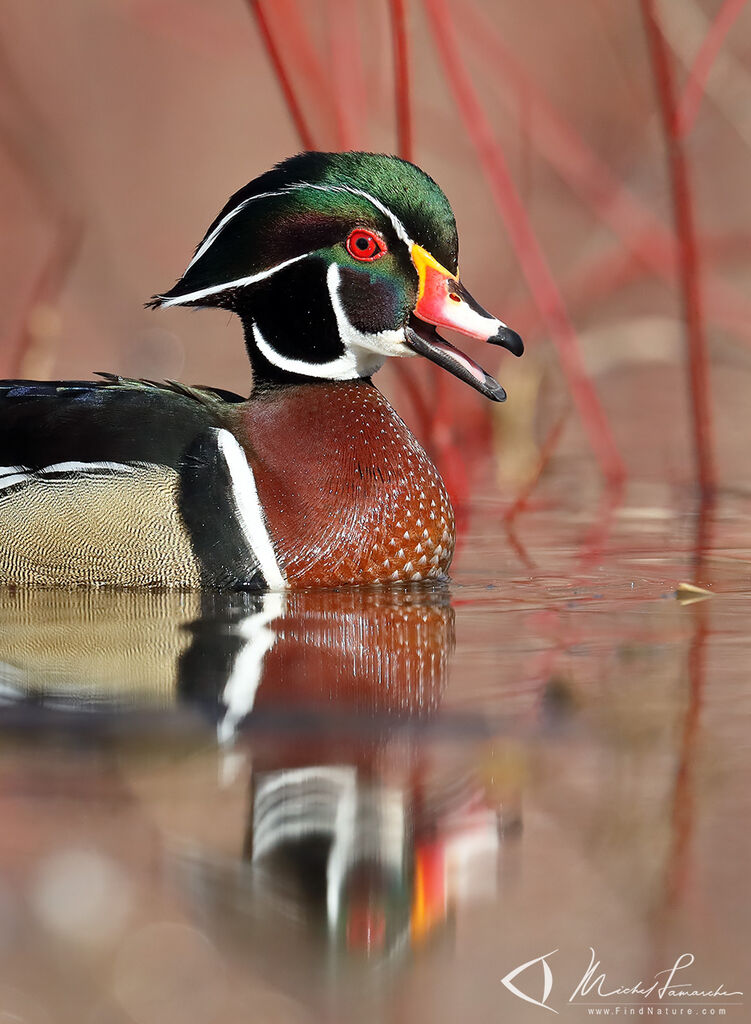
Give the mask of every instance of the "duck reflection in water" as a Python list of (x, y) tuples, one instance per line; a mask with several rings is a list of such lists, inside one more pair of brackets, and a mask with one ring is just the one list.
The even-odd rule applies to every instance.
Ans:
[(227, 596), (195, 595), (30, 591), (1, 595), (5, 695), (54, 706), (58, 728), (61, 707), (109, 710), (111, 726), (124, 718), (123, 707), (154, 710), (168, 732), (185, 709), (217, 731), (217, 793), (248, 773), (249, 796), (244, 834), (229, 861), (202, 824), (180, 844), (177, 858), (187, 897), (215, 911), (218, 935), (228, 913), (242, 929), (278, 929), (280, 920), (296, 919), (309, 937), (324, 931), (327, 949), (382, 959), (421, 943), (449, 919), (455, 906), (494, 891), (499, 848), (500, 811), (477, 775), (477, 749), (452, 736), (451, 717), (438, 715), (454, 643), (454, 615), (446, 587)]

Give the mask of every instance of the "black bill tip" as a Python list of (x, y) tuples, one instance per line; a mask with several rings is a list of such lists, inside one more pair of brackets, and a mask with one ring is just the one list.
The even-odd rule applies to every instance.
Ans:
[(510, 328), (502, 326), (495, 335), (487, 339), (490, 344), (498, 345), (505, 348), (513, 354), (518, 357), (522, 355), (524, 351), (524, 344), (521, 336)]

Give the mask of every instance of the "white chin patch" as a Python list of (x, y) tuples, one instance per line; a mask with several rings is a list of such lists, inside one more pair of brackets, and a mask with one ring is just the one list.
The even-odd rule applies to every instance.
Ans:
[(257, 324), (253, 323), (253, 335), (255, 344), (261, 354), (273, 365), (284, 371), (300, 375), (332, 380), (348, 380), (369, 377), (384, 365), (385, 356), (375, 356), (373, 352), (362, 350), (350, 350), (345, 339), (346, 352), (336, 359), (325, 363), (315, 363), (285, 356), (276, 351), (263, 336)]
[(257, 324), (253, 323), (253, 337), (259, 352), (273, 365), (287, 372), (324, 379), (344, 380), (370, 377), (382, 367), (388, 356), (410, 356), (415, 354), (406, 346), (403, 329), (387, 330), (371, 334), (361, 332), (354, 327), (347, 317), (339, 296), (341, 277), (338, 265), (330, 264), (326, 278), (328, 290), (337, 325), (337, 330), (345, 351), (340, 357), (325, 363), (315, 363), (279, 354), (263, 336)]
[(403, 329), (391, 329), (370, 334), (359, 331), (349, 320), (342, 304), (339, 294), (341, 275), (339, 266), (333, 262), (328, 268), (326, 277), (328, 289), (340, 337), (347, 350), (352, 352), (363, 362), (371, 361), (380, 356), (377, 367), (380, 368), (386, 357), (412, 355), (406, 344)]

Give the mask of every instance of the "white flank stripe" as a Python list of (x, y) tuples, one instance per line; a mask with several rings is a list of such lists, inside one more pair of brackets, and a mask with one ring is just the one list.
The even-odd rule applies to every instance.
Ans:
[(284, 590), (288, 585), (277, 562), (273, 546), (263, 516), (254, 477), (243, 450), (233, 435), (226, 429), (217, 429), (217, 442), (229, 470), (238, 519), (249, 544), (256, 555), (268, 587), (273, 590)]
[[(388, 218), (400, 239), (411, 249), (413, 242), (403, 224), (386, 205), (370, 194), (362, 190), (346, 186), (324, 185), (301, 182), (287, 186), (277, 192), (265, 192), (245, 199), (226, 215), (202, 242), (186, 269), (183, 277), (208, 250), (229, 222), (251, 203), (258, 200), (282, 196), (288, 193), (308, 188), (325, 192), (343, 192), (363, 197)], [(226, 284), (214, 287), (214, 291), (219, 291), (225, 288), (253, 283), (262, 277), (254, 276), (250, 278), (244, 278), (232, 284)], [(164, 306), (176, 305), (181, 301), (188, 301), (187, 296), (179, 300), (175, 299), (165, 301)], [(193, 298), (213, 293), (208, 291), (193, 294)], [(285, 263), (264, 274), (271, 273), (287, 264)]]
[(106, 470), (114, 475), (119, 474), (133, 474), (137, 468), (144, 465), (143, 463), (127, 464), (108, 462), (84, 462), (70, 461), (50, 465), (34, 471), (28, 467), (0, 467), (0, 490), (10, 487), (18, 483), (35, 479), (42, 479), (47, 475), (58, 473), (69, 473), (73, 477), (77, 473), (83, 474), (92, 470)]
[(216, 294), (223, 291), (252, 284), (265, 279), (293, 264), (308, 257), (312, 253), (306, 253), (285, 261), (273, 267), (253, 275), (207, 287), (185, 295), (165, 299), (161, 296), (157, 296), (161, 301), (162, 308), (178, 305), (197, 300), (209, 295)]
[(28, 480), (32, 478), (29, 474), (25, 473), (17, 474), (5, 476), (0, 481), (0, 490), (8, 488), (17, 484)]

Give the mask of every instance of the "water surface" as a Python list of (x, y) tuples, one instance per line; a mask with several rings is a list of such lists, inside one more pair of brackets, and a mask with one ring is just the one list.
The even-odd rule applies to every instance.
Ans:
[[(620, 505), (538, 504), (508, 528), (495, 501), (479, 499), (450, 585), (282, 596), (20, 591), (0, 592), (0, 801), (0, 1020), (81, 1024), (342, 1021), (540, 1021), (551, 1012), (517, 996), (501, 980), (522, 964), (537, 960), (509, 982), (530, 999), (547, 1003), (564, 1020), (585, 1020), (591, 1009), (682, 1007), (747, 1020), (743, 995), (678, 995), (678, 990), (739, 992), (748, 986), (749, 665), (751, 661), (749, 499), (727, 495), (703, 518), (688, 496), (674, 500), (635, 487)], [(662, 983), (678, 960), (672, 991), (604, 996), (600, 992)], [(598, 989), (579, 986), (593, 951), (607, 977)], [(706, 596), (675, 593), (684, 582), (710, 590)]]

